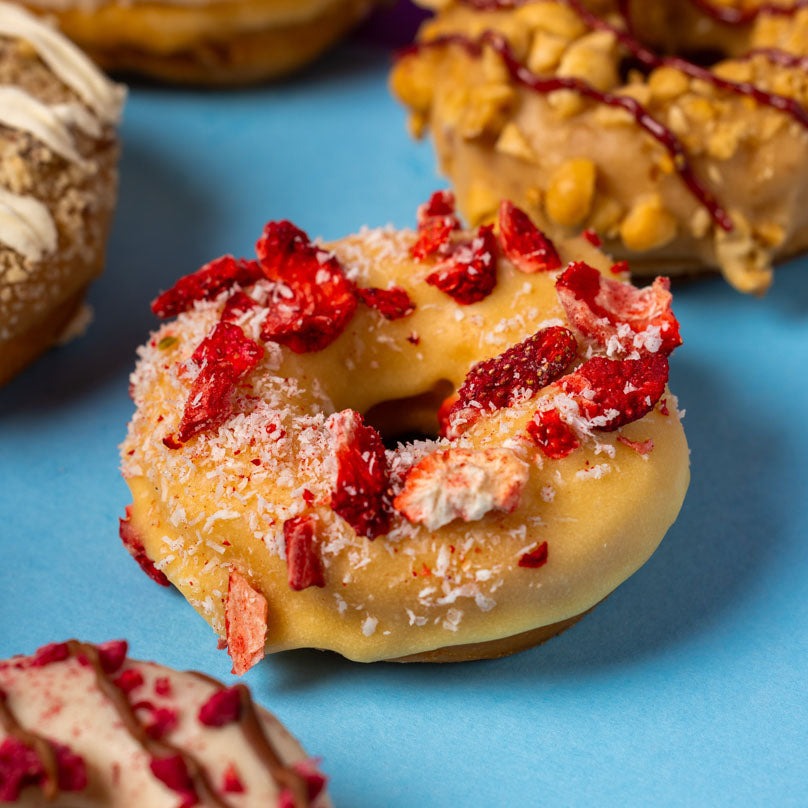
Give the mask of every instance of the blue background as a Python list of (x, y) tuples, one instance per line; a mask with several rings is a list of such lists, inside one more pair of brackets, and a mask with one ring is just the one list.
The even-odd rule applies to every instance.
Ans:
[[(692, 484), (680, 518), (650, 562), (573, 630), (541, 647), (504, 660), (448, 666), (361, 665), (312, 650), (271, 657), (245, 677), (261, 702), (279, 715), (322, 762), (338, 806), (428, 806), (807, 805), (806, 588), (808, 581), (808, 432), (808, 259), (781, 266), (772, 291), (763, 299), (744, 298), (715, 278), (675, 284), (675, 305), (687, 344), (674, 356), (671, 385), (680, 399), (692, 452)], [(0, 657), (32, 650), (43, 643), (72, 636), (97, 641), (119, 636), (129, 639), (133, 655), (230, 679), (229, 660), (206, 625), (177, 593), (153, 585), (123, 550), (116, 529), (130, 495), (118, 472), (117, 448), (133, 408), (126, 389), (136, 347), (156, 324), (147, 306), (157, 291), (221, 253), (250, 254), (266, 219), (289, 218), (312, 234), (334, 239), (365, 225), (413, 226), (416, 206), (442, 183), (429, 145), (410, 141), (403, 112), (386, 91), (389, 48), (358, 36), (293, 80), (265, 88), (220, 92), (133, 87), (123, 123), (122, 184), (106, 273), (90, 291), (96, 319), (84, 337), (49, 354), (0, 392)]]

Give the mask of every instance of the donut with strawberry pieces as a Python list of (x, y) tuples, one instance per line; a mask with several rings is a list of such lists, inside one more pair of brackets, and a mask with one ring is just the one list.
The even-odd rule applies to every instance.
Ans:
[(668, 357), (681, 341), (665, 278), (639, 290), (584, 237), (554, 244), (512, 203), (502, 203), (497, 224), (462, 230), (449, 192), (439, 192), (419, 208), (417, 230), (367, 229), (329, 244), (315, 243), (288, 221), (267, 223), (253, 259), (218, 258), (155, 298), (153, 310), (169, 320), (143, 345), (130, 385), (136, 408), (122, 447), (122, 469), (134, 500), (121, 524), (122, 542), (155, 581), (176, 586), (226, 642), (236, 673), (245, 671), (266, 653), (301, 647), (330, 649), (354, 660), (463, 660), (508, 654), (552, 637), (593, 607), (647, 560), (679, 512), (689, 479), (688, 451), (674, 396), (667, 390)]
[(201, 673), (177, 671), (157, 664), (129, 658), (124, 640), (96, 645), (72, 640), (46, 645), (29, 656), (16, 656), (0, 662), (0, 802), (5, 805), (131, 808), (138, 805), (153, 808), (200, 805), (233, 808), (262, 805), (283, 808), (327, 808), (332, 804), (325, 789), (326, 779), (296, 741), (274, 716), (253, 702), (249, 689), (243, 683), (229, 687)]
[(473, 225), (494, 218), (500, 199), (507, 198), (524, 208), (551, 237), (590, 228), (614, 258), (629, 260), (636, 275), (680, 274), (718, 270), (739, 291), (760, 294), (772, 283), (773, 264), (808, 249), (808, 83), (808, 3), (798, 0), (418, 0), (437, 13), (421, 27), (417, 44), (402, 52), (390, 78), (393, 91), (408, 108), (413, 134), (431, 133), (441, 168), (453, 185), (460, 208)]

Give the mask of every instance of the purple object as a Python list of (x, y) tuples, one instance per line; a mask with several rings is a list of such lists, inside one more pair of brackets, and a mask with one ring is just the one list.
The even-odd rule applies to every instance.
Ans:
[(369, 41), (388, 47), (401, 47), (412, 42), (421, 22), (432, 13), (416, 6), (409, 0), (395, 0), (395, 2), (383, 2), (377, 10), (373, 12), (366, 22), (357, 29), (356, 36), (362, 40)]

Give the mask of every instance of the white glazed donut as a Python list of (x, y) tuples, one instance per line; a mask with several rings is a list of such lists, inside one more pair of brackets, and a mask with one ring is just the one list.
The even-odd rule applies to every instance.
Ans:
[(199, 805), (233, 808), (276, 806), (283, 808), (326, 808), (331, 805), (325, 787), (326, 780), (296, 741), (274, 716), (254, 703), (245, 684), (229, 687), (201, 673), (176, 671), (157, 664), (128, 658), (126, 642), (115, 641), (97, 645), (72, 640), (43, 646), (33, 654), (0, 661), (0, 802), (37, 808), (47, 806), (94, 808), (173, 808)]

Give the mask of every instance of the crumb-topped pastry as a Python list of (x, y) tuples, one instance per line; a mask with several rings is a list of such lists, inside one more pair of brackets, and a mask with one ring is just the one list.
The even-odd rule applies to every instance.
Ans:
[[(553, 237), (588, 229), (597, 232), (607, 252), (630, 263), (635, 274), (683, 273), (717, 267), (738, 290), (761, 294), (771, 282), (772, 263), (808, 248), (808, 82), (808, 6), (795, 0), (777, 3), (676, 0), (649, 3), (602, 0), (420, 0), (440, 11), (420, 29), (418, 44), (402, 54), (392, 74), (392, 90), (409, 107), (414, 133), (431, 132), (442, 170), (452, 182), (462, 211), (474, 224), (494, 217), (501, 197), (515, 200)], [(698, 64), (681, 56), (700, 53)]]
[(20, 8), (0, 2), (0, 385), (52, 344), (62, 338), (80, 313), (85, 290), (91, 279), (102, 272), (107, 234), (116, 199), (118, 146), (116, 128), (124, 96), (123, 88), (108, 81), (70, 41)]
[(88, 808), (162, 808), (277, 806), (281, 808), (327, 808), (331, 803), (325, 789), (326, 779), (288, 731), (269, 713), (254, 702), (245, 684), (229, 687), (199, 672), (182, 672), (127, 657), (127, 643), (118, 640), (97, 645), (72, 640), (43, 646), (33, 654), (0, 661), (0, 803), (33, 806), (64, 806)]
[(24, 4), (36, 12), (56, 17), (62, 30), (107, 70), (130, 71), (166, 81), (215, 85), (253, 82), (284, 75), (312, 61), (352, 28), (369, 12), (378, 0), (156, 0), (23, 0)]
[(450, 193), (441, 192), (420, 208), (418, 230), (365, 230), (327, 245), (316, 244), (290, 222), (269, 222), (257, 244), (257, 259), (218, 258), (156, 298), (152, 309), (168, 321), (143, 345), (130, 385), (136, 409), (122, 448), (123, 472), (134, 498), (120, 529), (126, 547), (155, 581), (174, 584), (225, 640), (238, 674), (269, 652), (301, 647), (332, 649), (353, 660), (456, 660), (506, 654), (554, 635), (590, 609), (647, 560), (676, 516), (688, 484), (688, 452), (675, 400), (667, 389), (668, 355), (681, 342), (665, 279), (639, 291), (583, 237), (555, 247), (514, 205), (502, 204), (497, 225), (461, 230)]

